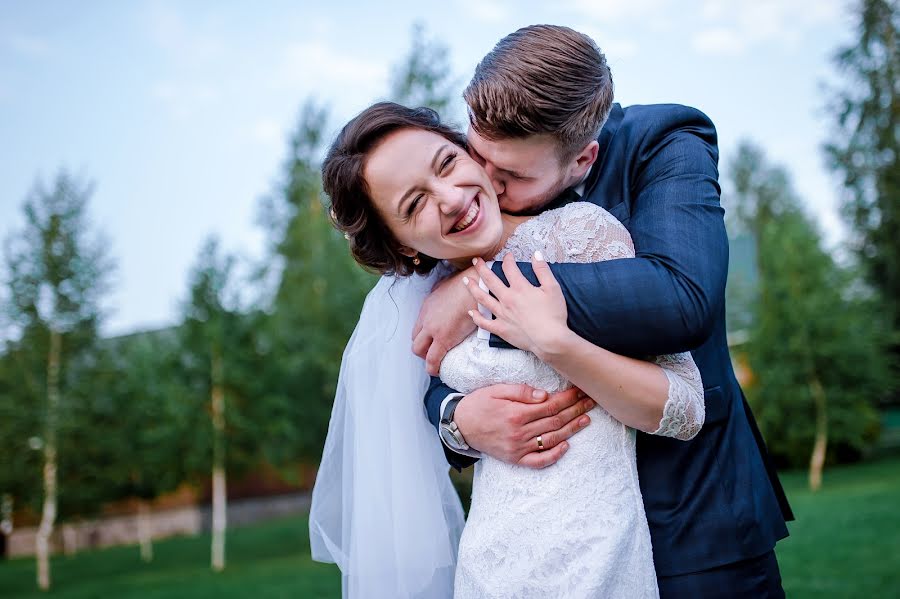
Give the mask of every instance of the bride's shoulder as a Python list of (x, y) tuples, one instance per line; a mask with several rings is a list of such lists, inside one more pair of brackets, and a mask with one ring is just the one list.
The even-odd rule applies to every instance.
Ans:
[(590, 223), (597, 224), (602, 223), (619, 227), (624, 227), (613, 215), (603, 208), (593, 203), (585, 201), (575, 201), (558, 208), (546, 211), (540, 215), (548, 224), (551, 223), (562, 225), (573, 222), (586, 224)]

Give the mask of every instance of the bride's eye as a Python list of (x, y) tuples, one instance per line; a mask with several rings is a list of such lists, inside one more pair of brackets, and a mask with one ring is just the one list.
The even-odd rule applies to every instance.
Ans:
[(444, 170), (453, 163), (458, 156), (458, 152), (450, 152), (445, 158), (441, 164), (439, 171), (439, 173), (443, 173)]
[(406, 215), (408, 221), (412, 216), (418, 206), (420, 202), (423, 197), (424, 196), (420, 194), (410, 203)]

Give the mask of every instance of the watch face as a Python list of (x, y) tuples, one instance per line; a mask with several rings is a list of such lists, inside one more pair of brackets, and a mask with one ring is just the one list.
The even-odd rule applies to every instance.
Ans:
[(459, 441), (449, 428), (443, 423), (441, 423), (440, 430), (440, 435), (443, 441), (449, 446), (454, 449), (462, 449)]

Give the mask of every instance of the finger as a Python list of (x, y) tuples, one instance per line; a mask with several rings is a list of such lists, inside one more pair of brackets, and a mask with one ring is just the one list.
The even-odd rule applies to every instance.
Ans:
[(551, 394), (547, 402), (533, 409), (531, 420), (538, 420), (542, 418), (553, 417), (557, 415), (566, 409), (574, 405), (582, 399), (585, 395), (578, 389), (574, 387), (562, 392)]
[(502, 269), (508, 280), (510, 288), (519, 287), (525, 284), (532, 285), (522, 274), (518, 266), (511, 253), (509, 253), (502, 259)]
[(499, 301), (480, 288), (480, 287), (467, 277), (463, 277), (463, 282), (476, 302), (486, 307), (492, 314), (498, 314), (502, 307)]
[(556, 463), (568, 450), (569, 446), (567, 442), (559, 444), (551, 449), (532, 452), (525, 455), (518, 461), (519, 465), (535, 469), (541, 469)]
[(415, 341), (422, 329), (424, 325), (421, 319), (421, 313), (415, 324), (412, 333), (411, 340)]
[(546, 391), (533, 388), (524, 384), (498, 384), (491, 387), (491, 394), (494, 398), (531, 404), (540, 403), (546, 401), (549, 395)]
[(503, 338), (506, 331), (503, 321), (490, 319), (485, 317), (477, 311), (471, 310), (468, 313), (475, 325), (493, 334)]
[(413, 341), (412, 349), (414, 354), (419, 357), (425, 359), (426, 356), (433, 342), (433, 337), (429, 334), (421, 330), (420, 332)]
[[(547, 431), (540, 433), (541, 441), (545, 451), (553, 448), (566, 441), (575, 434), (590, 424), (590, 416), (583, 415), (578, 418), (569, 422), (559, 430)], [(535, 436), (527, 446), (537, 445)]]
[(548, 263), (544, 261), (542, 253), (538, 251), (534, 253), (534, 258), (532, 262), (532, 267), (541, 287), (548, 287), (557, 286), (558, 283), (553, 274)]
[(589, 398), (585, 398), (580, 400), (574, 405), (564, 409), (554, 416), (542, 418), (538, 420), (528, 423), (523, 430), (527, 432), (530, 439), (545, 433), (562, 429), (595, 407), (595, 402)]
[(427, 372), (432, 376), (439, 376), (440, 365), (447, 351), (441, 343), (436, 340), (432, 342), (425, 358)]
[(482, 281), (500, 302), (503, 302), (503, 296), (508, 288), (506, 284), (490, 270), (482, 259), (476, 258), (473, 263), (478, 274)]

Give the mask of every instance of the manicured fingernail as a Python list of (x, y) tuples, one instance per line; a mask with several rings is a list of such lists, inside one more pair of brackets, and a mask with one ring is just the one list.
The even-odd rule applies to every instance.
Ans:
[(465, 276), (464, 276), (462, 280), (464, 285), (469, 285), (469, 278)]
[(590, 423), (590, 419), (586, 417), (585, 417), (581, 419), (580, 419), (578, 424), (581, 428), (585, 427)]
[(534, 254), (534, 256), (535, 260), (539, 261), (543, 261), (544, 259), (542, 253), (543, 252), (537, 251)]
[(472, 259), (472, 264), (475, 265), (477, 265), (478, 261), (477, 257)]
[(562, 452), (566, 452), (569, 448), (569, 444), (566, 442), (562, 442), (564, 443), (561, 443), (562, 448)]
[(586, 395), (583, 391), (579, 391), (577, 394), (577, 398), (581, 399), (585, 397), (586, 397)]
[(474, 317), (474, 311), (469, 309), (468, 314), (470, 317)]
[(544, 392), (540, 390), (534, 390), (532, 393), (533, 398), (536, 399), (542, 399), (544, 396)]

